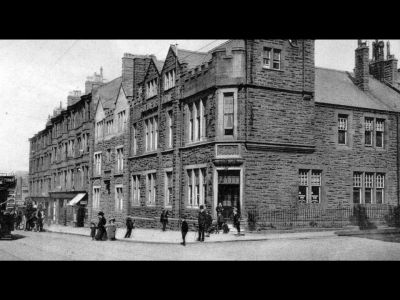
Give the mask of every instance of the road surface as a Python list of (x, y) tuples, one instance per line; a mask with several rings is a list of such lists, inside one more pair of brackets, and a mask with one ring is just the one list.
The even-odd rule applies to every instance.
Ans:
[(0, 260), (400, 260), (400, 243), (394, 243), (377, 240), (355, 237), (332, 237), (305, 239), (278, 239), (262, 241), (254, 241), (215, 243), (202, 243), (190, 244), (185, 247), (181, 245), (161, 244), (153, 244), (134, 242), (106, 241), (104, 242), (92, 241), (89, 237), (47, 232), (35, 232), (15, 231), (19, 236), (17, 240), (10, 241), (0, 240)]

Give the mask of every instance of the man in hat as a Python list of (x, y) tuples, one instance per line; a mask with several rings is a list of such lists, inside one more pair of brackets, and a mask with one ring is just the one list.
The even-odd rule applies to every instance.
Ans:
[(207, 219), (206, 213), (202, 204), (200, 207), (200, 211), (198, 215), (198, 224), (199, 230), (198, 241), (204, 242), (204, 235), (206, 223), (206, 219)]
[(99, 221), (97, 225), (97, 231), (96, 238), (94, 238), (98, 241), (102, 241), (104, 236), (106, 233), (105, 227), (106, 223), (106, 218), (105, 220), (104, 214), (101, 210), (98, 214), (98, 217)]

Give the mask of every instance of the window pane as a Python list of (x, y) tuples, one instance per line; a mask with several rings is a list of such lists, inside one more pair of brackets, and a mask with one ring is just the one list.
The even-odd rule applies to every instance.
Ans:
[(298, 199), (299, 203), (306, 203), (307, 191), (307, 186), (299, 186)]
[(372, 145), (372, 131), (366, 131), (365, 134), (365, 145)]
[(376, 192), (376, 203), (378, 204), (382, 204), (383, 202), (383, 189), (377, 189)]
[(319, 203), (320, 201), (320, 187), (318, 186), (312, 186), (311, 190), (312, 192), (311, 199), (311, 203)]
[(353, 188), (353, 203), (359, 204), (360, 202), (361, 204), (361, 188)]
[(346, 144), (346, 132), (344, 131), (339, 131), (338, 134), (338, 143), (344, 145)]
[(365, 203), (371, 203), (372, 197), (372, 189), (370, 188), (366, 188), (365, 191)]
[(376, 135), (376, 147), (378, 147), (382, 148), (383, 146), (383, 132), (378, 132), (377, 130)]

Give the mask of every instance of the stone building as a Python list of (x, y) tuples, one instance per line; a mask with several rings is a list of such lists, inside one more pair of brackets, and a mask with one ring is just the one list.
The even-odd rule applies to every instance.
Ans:
[[(46, 128), (33, 136), (30, 140), (29, 191), (29, 199), (45, 210), (46, 222), (68, 225), (83, 226), (88, 218), (88, 197), (90, 169), (90, 160), (89, 153), (91, 137), (93, 130), (91, 110), (91, 94), (81, 95), (81, 91), (74, 91), (68, 96), (66, 109), (61, 106), (55, 109), (46, 124)], [(94, 79), (89, 78), (86, 83), (87, 89), (92, 88), (93, 84), (103, 85), (102, 73)]]
[(99, 210), (121, 222), (129, 215), (135, 219), (138, 226), (157, 228), (161, 211), (164, 207), (170, 211), (170, 227), (177, 228), (181, 217), (185, 215), (193, 225), (196, 221), (199, 206), (203, 205), (216, 217), (216, 205), (222, 203), (224, 216), (229, 220), (235, 206), (245, 220), (254, 212), (312, 209), (323, 210), (351, 207), (356, 203), (379, 208), (397, 204), (400, 198), (399, 179), (399, 122), (400, 95), (397, 60), (390, 52), (390, 45), (386, 46), (387, 57), (383, 56), (384, 46), (379, 40), (373, 43), (372, 60), (369, 55), (369, 46), (360, 40), (355, 51), (355, 68), (353, 73), (314, 67), (314, 40), (231, 40), (207, 52), (190, 51), (171, 46), (164, 61), (159, 61), (153, 56), (125, 54), (122, 60), (122, 76), (93, 89), (90, 94), (92, 123), (90, 157), (89, 217), (93, 218)]

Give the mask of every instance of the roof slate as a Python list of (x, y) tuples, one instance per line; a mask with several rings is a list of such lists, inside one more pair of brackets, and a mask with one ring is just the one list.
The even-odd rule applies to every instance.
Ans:
[(384, 84), (371, 77), (369, 79), (369, 91), (363, 91), (354, 84), (351, 74), (347, 72), (316, 67), (315, 70), (315, 102), (324, 103), (348, 106), (390, 111), (400, 111), (400, 95)]
[(178, 48), (178, 59), (180, 63), (187, 63), (188, 65), (188, 69), (191, 69), (196, 67), (208, 61), (212, 58), (211, 53), (205, 52), (200, 52), (181, 49)]
[(97, 89), (93, 92), (93, 99), (98, 100), (100, 100), (102, 104), (104, 109), (110, 109), (114, 108), (116, 98), (117, 98), (121, 85), (122, 81), (122, 77), (119, 77), (105, 84)]

